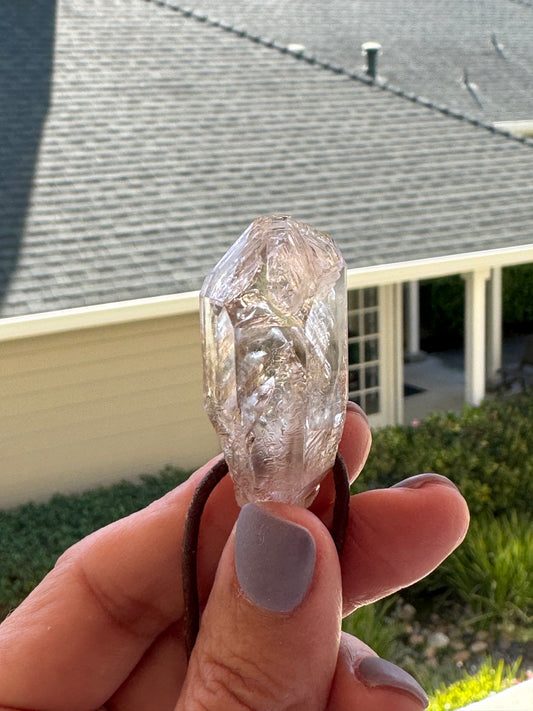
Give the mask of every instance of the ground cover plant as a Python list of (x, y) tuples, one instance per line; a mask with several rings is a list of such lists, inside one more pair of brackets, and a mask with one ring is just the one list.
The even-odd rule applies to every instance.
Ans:
[(521, 679), (517, 677), (519, 662), (509, 665), (500, 660), (495, 666), (486, 660), (477, 672), (471, 675), (467, 673), (459, 680), (447, 687), (443, 686), (434, 692), (430, 700), (428, 711), (451, 711), (459, 709), (468, 704), (484, 699), (493, 693), (497, 693), (519, 682)]
[[(367, 466), (353, 488), (354, 492), (388, 485), (423, 471), (436, 471), (454, 480), (467, 499), (472, 515), (471, 529), (463, 545), (431, 575), (397, 595), (359, 610), (345, 622), (345, 629), (361, 637), (382, 656), (406, 668), (434, 695), (444, 685), (463, 680), (466, 672), (474, 676), (488, 662), (490, 669), (499, 669), (499, 658), (512, 666), (523, 655), (522, 672), (533, 665), (533, 532), (532, 527), (533, 473), (533, 391), (487, 402), (478, 408), (466, 407), (461, 415), (434, 414), (415, 426), (390, 427), (374, 432), (374, 442)], [(150, 503), (184, 480), (190, 474), (170, 467), (157, 476), (143, 477), (139, 483), (126, 482), (72, 496), (55, 496), (45, 504), (30, 504), (0, 513), (0, 619), (10, 612), (38, 583), (65, 549), (87, 534)]]
[(170, 490), (186, 479), (190, 473), (169, 466), (157, 476), (145, 476), (137, 483), (123, 481), (115, 485), (95, 489), (76, 495), (56, 495), (44, 504), (31, 503), (6, 511), (0, 511), (0, 620), (21, 602), (53, 566), (59, 555), (74, 543), (95, 530), (144, 507)]

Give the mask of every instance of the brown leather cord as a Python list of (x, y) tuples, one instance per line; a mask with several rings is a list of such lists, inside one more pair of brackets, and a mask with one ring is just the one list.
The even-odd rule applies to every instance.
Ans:
[[(196, 489), (190, 504), (185, 523), (182, 558), (182, 572), (184, 603), (184, 630), (187, 658), (190, 658), (198, 633), (200, 621), (200, 616), (197, 573), (198, 540), (201, 517), (207, 501), (212, 491), (228, 472), (228, 465), (223, 458), (209, 470)], [(330, 531), (340, 558), (342, 552), (349, 513), (350, 491), (350, 485), (345, 464), (341, 455), (337, 453), (333, 469), (335, 488), (335, 500), (332, 525)]]

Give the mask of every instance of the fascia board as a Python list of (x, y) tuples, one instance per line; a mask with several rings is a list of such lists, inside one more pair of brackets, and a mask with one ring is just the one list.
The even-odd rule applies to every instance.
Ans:
[(185, 293), (96, 305), (0, 319), (0, 342), (22, 338), (52, 334), (94, 327), (98, 327), (156, 318), (198, 313), (198, 291)]
[(349, 269), (347, 273), (347, 288), (361, 288), (386, 284), (407, 282), (475, 271), (479, 269), (487, 269), (533, 262), (533, 244), (523, 246), (453, 255), (372, 266), (355, 269)]
[[(198, 291), (90, 306), (0, 319), (0, 342), (23, 338), (162, 317), (197, 313), (199, 309)], [(533, 244), (518, 247), (408, 261), (347, 270), (347, 288), (356, 288), (399, 283), (473, 271), (483, 269), (533, 262)]]

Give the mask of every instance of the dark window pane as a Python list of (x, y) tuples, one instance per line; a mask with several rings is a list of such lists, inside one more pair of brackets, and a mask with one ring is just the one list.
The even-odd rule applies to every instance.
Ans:
[(359, 316), (358, 312), (353, 314), (349, 314), (348, 319), (348, 333), (349, 337), (355, 337), (360, 335), (359, 320)]
[(348, 348), (349, 364), (360, 364), (360, 343), (349, 343)]
[(378, 332), (378, 315), (377, 311), (371, 311), (364, 314), (364, 329), (365, 335), (374, 334)]
[(361, 397), (360, 395), (350, 394), (350, 398), (349, 396), (350, 401), (354, 402), (360, 405), (361, 405)]
[(352, 290), (348, 292), (348, 310), (355, 310), (359, 308), (359, 290)]
[(377, 306), (378, 300), (377, 294), (378, 294), (376, 286), (372, 288), (368, 288), (364, 290), (364, 306), (367, 307)]
[(378, 347), (378, 339), (372, 339), (365, 342), (364, 347), (364, 358), (365, 362), (376, 360), (378, 359), (379, 352)]
[(349, 390), (351, 391), (355, 390), (359, 390), (361, 386), (360, 371), (357, 369), (349, 371)]
[(379, 392), (374, 392), (370, 393), (366, 393), (365, 404), (365, 408), (366, 414), (370, 415), (379, 412), (380, 407), (379, 402)]
[(379, 386), (379, 377), (378, 366), (372, 366), (365, 369), (365, 388), (371, 388)]

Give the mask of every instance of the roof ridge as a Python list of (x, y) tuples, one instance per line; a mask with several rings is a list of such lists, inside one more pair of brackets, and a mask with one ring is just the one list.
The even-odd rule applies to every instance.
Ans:
[[(293, 57), (306, 63), (345, 77), (353, 81), (358, 81), (370, 86), (374, 86), (402, 98), (455, 119), (467, 122), (473, 126), (483, 128), (490, 132), (533, 148), (533, 139), (515, 134), (467, 114), (437, 103), (411, 92), (406, 91), (387, 82), (357, 72), (353, 72), (325, 60), (321, 60), (304, 50), (293, 49), (276, 41), (261, 37), (190, 8), (184, 7), (170, 0), (143, 0), (180, 13), (185, 17), (191, 18), (234, 35), (248, 40), (265, 47)], [(527, 6), (533, 6), (533, 2), (529, 0), (510, 0)]]

